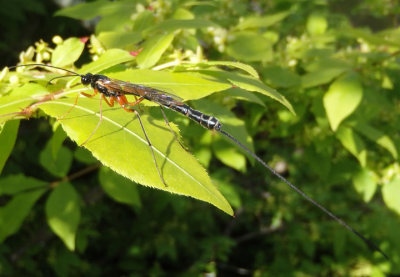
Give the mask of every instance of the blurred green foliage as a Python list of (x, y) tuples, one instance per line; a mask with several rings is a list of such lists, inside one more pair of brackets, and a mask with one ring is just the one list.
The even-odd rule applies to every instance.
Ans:
[[(397, 25), (400, 4), (393, 1), (322, 1), (318, 0), (298, 1), (281, 0), (265, 1), (216, 0), (212, 1), (103, 1), (85, 3), (58, 11), (56, 15), (82, 20), (98, 19), (89, 43), (89, 52), (80, 47), (85, 59), (100, 59), (107, 50), (118, 48), (131, 53), (138, 68), (208, 75), (218, 80), (229, 80), (235, 87), (190, 102), (195, 108), (216, 115), (224, 124), (243, 124), (242, 141), (248, 137), (258, 155), (314, 198), (375, 242), (391, 257), (390, 261), (371, 251), (355, 236), (328, 218), (251, 160), (247, 165), (245, 156), (238, 148), (180, 115), (167, 113), (173, 128), (179, 127), (181, 140), (208, 170), (214, 183), (236, 211), (233, 218), (203, 202), (137, 185), (98, 165), (90, 153), (68, 139), (56, 120), (46, 118), (42, 112), (17, 124), (9, 119), (21, 113), (1, 117), (0, 147), (0, 167), (11, 152), (0, 176), (1, 205), (0, 210), (0, 274), (6, 276), (30, 275), (87, 276), (115, 275), (134, 276), (201, 276), (206, 273), (224, 276), (395, 276), (400, 274), (400, 238), (397, 233), (400, 227), (399, 108), (399, 67), (400, 39)], [(73, 51), (67, 53), (56, 49), (80, 43), (74, 38), (62, 41), (55, 37), (56, 47), (41, 42), (21, 54), (20, 61), (51, 62), (68, 67), (80, 56)], [(37, 84), (11, 90), (34, 77), (9, 74), (5, 70), (1, 75), (3, 100), (14, 100), (33, 92), (43, 95)], [(258, 76), (267, 85), (276, 89), (291, 102), (295, 115), (280, 103), (261, 93), (259, 85), (244, 81), (244, 72), (256, 80)], [(218, 72), (207, 60), (226, 62)], [(121, 151), (118, 145), (105, 145), (110, 153)], [(54, 85), (55, 90), (65, 87), (65, 82)], [(32, 100), (13, 108), (26, 108)], [(228, 62), (239, 62), (234, 69)]]

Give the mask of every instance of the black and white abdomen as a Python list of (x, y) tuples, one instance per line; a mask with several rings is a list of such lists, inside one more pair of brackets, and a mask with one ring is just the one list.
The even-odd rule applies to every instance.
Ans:
[(211, 130), (220, 130), (221, 128), (221, 124), (218, 119), (212, 116), (208, 115), (205, 114), (199, 111), (195, 110), (188, 106), (184, 104), (182, 105), (173, 105), (168, 108), (170, 108), (186, 116), (195, 121), (204, 127)]

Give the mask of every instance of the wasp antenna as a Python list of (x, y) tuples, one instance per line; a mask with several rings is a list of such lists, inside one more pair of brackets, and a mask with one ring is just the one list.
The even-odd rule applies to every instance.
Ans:
[(54, 77), (47, 82), (46, 87), (50, 84), (51, 84), (53, 80), (63, 78), (69, 77), (82, 76), (78, 74), (74, 75), (68, 75), (58, 76)]
[(8, 67), (11, 69), (19, 67), (37, 66), (44, 67), (52, 68), (65, 71), (70, 73), (74, 75), (72, 76), (78, 76), (82, 77), (84, 75), (82, 75), (70, 70), (55, 66), (43, 64), (37, 63), (33, 63), (35, 64), (28, 64), (12, 66)]

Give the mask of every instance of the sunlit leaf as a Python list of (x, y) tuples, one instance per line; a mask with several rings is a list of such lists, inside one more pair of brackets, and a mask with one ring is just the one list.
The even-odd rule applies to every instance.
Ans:
[(75, 245), (76, 233), (80, 219), (79, 195), (71, 184), (67, 183), (60, 183), (52, 192), (48, 198), (46, 204), (46, 210), (47, 222), (55, 234), (61, 238), (68, 249), (73, 250), (75, 249)]
[(323, 100), (324, 105), (332, 130), (336, 131), (340, 123), (347, 117), (354, 112), (357, 107), (360, 103), (363, 96), (363, 89), (357, 77), (357, 76), (349, 74), (335, 81), (330, 87), (327, 93), (324, 95)]
[[(99, 121), (99, 99), (80, 98), (77, 105), (61, 121), (62, 126), (71, 139), (80, 144), (91, 138), (84, 146), (97, 158), (104, 164), (120, 174), (140, 184), (179, 194), (190, 196), (210, 203), (232, 215), (230, 206), (218, 191), (203, 168), (198, 164), (197, 160), (177, 143), (174, 136), (166, 126), (164, 121), (149, 117), (148, 113), (142, 113), (141, 119), (149, 140), (151, 141), (157, 164), (168, 187), (164, 185), (157, 171), (150, 148), (145, 138), (138, 119), (133, 113), (129, 113), (120, 108), (108, 108), (103, 103), (102, 114), (103, 119), (97, 131), (92, 133)], [(59, 117), (67, 112), (73, 106), (74, 97), (43, 103), (40, 107), (44, 112), (54, 117)]]

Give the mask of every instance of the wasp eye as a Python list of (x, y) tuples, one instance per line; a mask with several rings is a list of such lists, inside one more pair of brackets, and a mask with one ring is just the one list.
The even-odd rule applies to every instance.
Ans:
[(91, 73), (87, 73), (86, 75), (81, 76), (81, 82), (83, 85), (87, 85), (91, 83), (93, 76)]

